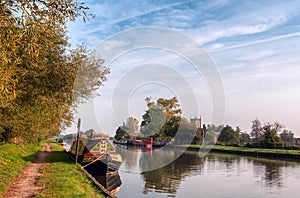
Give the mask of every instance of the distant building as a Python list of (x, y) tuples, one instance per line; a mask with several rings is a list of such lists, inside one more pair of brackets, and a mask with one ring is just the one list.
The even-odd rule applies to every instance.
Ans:
[(207, 132), (205, 124), (204, 123), (202, 128), (201, 125), (202, 127), (202, 122), (201, 117), (198, 118), (196, 117), (192, 118), (190, 118), (190, 123), (194, 125), (197, 129), (194, 140), (193, 139), (193, 144), (201, 144), (202, 140), (202, 137), (205, 137)]
[(200, 118), (194, 117), (196, 118), (190, 118), (190, 123), (191, 123), (195, 126), (196, 126), (197, 129), (201, 129), (201, 116)]

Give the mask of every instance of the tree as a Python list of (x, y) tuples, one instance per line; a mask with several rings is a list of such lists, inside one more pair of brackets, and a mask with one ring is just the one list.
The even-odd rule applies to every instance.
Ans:
[(239, 126), (237, 126), (235, 130), (235, 132), (240, 134), (241, 132), (241, 130)]
[(279, 143), (280, 141), (280, 140), (277, 134), (277, 130), (280, 129), (275, 124), (273, 125), (269, 123), (266, 123), (263, 128), (264, 138), (262, 141), (264, 147), (271, 148), (275, 145), (273, 144)]
[(224, 125), (218, 125), (218, 126), (214, 124), (209, 124), (207, 127), (207, 131), (210, 132), (221, 132), (224, 127)]
[(261, 140), (262, 140), (263, 136), (263, 128), (261, 123), (259, 119), (257, 118), (253, 120), (252, 123), (251, 128), (251, 132), (250, 134), (254, 141), (257, 142)]
[(239, 132), (235, 131), (231, 126), (227, 125), (222, 129), (222, 130), (218, 139), (218, 141), (227, 145), (239, 145), (239, 134), (240, 136)]
[(241, 145), (246, 145), (251, 143), (251, 139), (249, 134), (244, 132), (243, 131), (240, 135), (240, 140), (239, 140)]
[(276, 134), (280, 133), (280, 132), (285, 126), (281, 123), (277, 121), (275, 123), (274, 121), (273, 127), (276, 132)]
[(150, 107), (149, 108), (143, 116), (143, 120), (141, 124), (141, 133), (146, 136), (151, 136), (156, 134), (160, 134), (163, 132), (161, 132), (166, 121), (166, 116), (164, 112), (162, 107), (157, 105), (154, 105)]
[(194, 140), (197, 129), (195, 125), (191, 124), (187, 119), (183, 118), (182, 118), (180, 122), (180, 126), (175, 137), (176, 137), (175, 142), (179, 144), (189, 144)]
[(118, 129), (116, 131), (116, 136), (115, 134), (114, 138), (119, 141), (120, 140), (125, 139), (123, 138), (129, 137), (129, 135), (127, 131), (126, 126), (122, 125), (124, 126), (118, 127)]
[(175, 97), (174, 97), (170, 99), (160, 98), (157, 100), (157, 104), (162, 106), (164, 110), (165, 114), (167, 118), (167, 121), (170, 121), (172, 117), (179, 116), (181, 115), (182, 111), (179, 107), (181, 106), (178, 103), (178, 99)]
[[(169, 137), (173, 138), (176, 134), (179, 128), (180, 126), (181, 128), (182, 120), (185, 119), (180, 116), (173, 116), (170, 120), (166, 121), (166, 122), (163, 128), (163, 133), (162, 131), (163, 136)], [(186, 121), (182, 122), (185, 123), (186, 123)]]
[(151, 97), (147, 97), (145, 100), (149, 109), (146, 112), (143, 116), (143, 120), (141, 124), (141, 133), (149, 136), (153, 135), (157, 138), (166, 137), (174, 137), (177, 131), (179, 126), (179, 122), (181, 121), (181, 114), (182, 110), (179, 107), (178, 101), (176, 97), (174, 97), (170, 99), (160, 98), (155, 102), (151, 102)]
[(293, 142), (294, 137), (294, 133), (290, 130), (285, 129), (281, 132), (283, 133), (280, 133), (280, 137), (283, 142), (286, 143), (292, 144)]
[(217, 134), (216, 136), (215, 132), (207, 132), (207, 133), (204, 140), (205, 140), (205, 144), (215, 144), (217, 140)]
[(125, 126), (124, 130), (125, 130), (130, 134), (137, 134), (139, 131), (139, 123), (137, 119), (133, 117), (128, 117), (130, 118), (127, 118), (126, 122), (124, 126)]
[[(0, 51), (0, 141), (11, 142), (21, 144), (35, 142), (50, 136), (59, 134), (63, 128), (70, 125), (73, 118), (73, 113), (78, 103), (83, 99), (89, 98), (103, 82), (109, 70), (103, 66), (103, 60), (95, 58), (89, 54), (83, 46), (80, 46), (75, 49), (70, 48), (66, 34), (66, 25), (67, 21), (73, 21), (79, 16), (83, 16), (87, 20), (86, 10), (89, 9), (82, 4), (71, 0), (52, 1), (48, 0), (9, 0), (0, 2), (0, 40), (1, 40)], [(74, 100), (76, 106), (72, 106)]]

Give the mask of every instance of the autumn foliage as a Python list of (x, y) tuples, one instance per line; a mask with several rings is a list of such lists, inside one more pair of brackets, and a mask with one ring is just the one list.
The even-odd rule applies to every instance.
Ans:
[[(0, 0), (0, 64), (0, 141), (21, 144), (31, 143), (59, 133), (61, 129), (71, 124), (73, 117), (74, 108), (82, 100), (92, 96), (95, 91), (103, 82), (109, 70), (103, 66), (103, 60), (95, 58), (91, 58), (84, 46), (79, 46), (75, 49), (70, 46), (66, 33), (67, 21), (73, 21), (80, 16), (86, 19), (89, 17), (86, 13), (87, 8), (84, 5), (72, 0), (62, 0), (58, 1), (50, 0)], [(90, 71), (82, 74), (78, 75), (78, 71)], [(81, 80), (76, 79), (79, 75)]]

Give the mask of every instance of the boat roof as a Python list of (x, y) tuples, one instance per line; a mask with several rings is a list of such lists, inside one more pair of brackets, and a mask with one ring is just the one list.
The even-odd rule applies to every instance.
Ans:
[(101, 143), (103, 144), (107, 142), (110, 144), (108, 140), (106, 139), (95, 139), (93, 140), (88, 140), (86, 144), (86, 148), (89, 150), (93, 149), (96, 144)]

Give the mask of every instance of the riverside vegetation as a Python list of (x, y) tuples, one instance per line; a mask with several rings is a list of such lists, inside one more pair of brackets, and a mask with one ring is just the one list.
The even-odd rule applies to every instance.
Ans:
[[(55, 142), (49, 141), (52, 148), (52, 151), (49, 156), (46, 163), (41, 168), (42, 175), (39, 180), (37, 185), (46, 187), (35, 197), (100, 197), (98, 198), (105, 197), (102, 193), (83, 173), (79, 165), (75, 165), (68, 157), (61, 146)], [(42, 143), (29, 146), (20, 146), (9, 144), (0, 147), (0, 159), (1, 163), (0, 170), (0, 197), (6, 191), (8, 187), (22, 172), (26, 166), (34, 161), (37, 155), (37, 151), (42, 147)]]
[(10, 0), (6, 1), (0, 1), (0, 39), (1, 43), (0, 48), (0, 142), (5, 143), (26, 144), (31, 143), (35, 143), (58, 134), (72, 123), (74, 113), (79, 103), (86, 99), (93, 97), (96, 93), (96, 89), (106, 80), (105, 76), (109, 73), (109, 69), (103, 65), (104, 60), (93, 55), (93, 52), (88, 52), (85, 46), (81, 45), (76, 47), (70, 45), (67, 34), (67, 23), (75, 20), (76, 18), (81, 17), (85, 20), (89, 19), (93, 16), (87, 13), (88, 8), (84, 4), (74, 0), (62, 0), (58, 1), (46, 0)]

